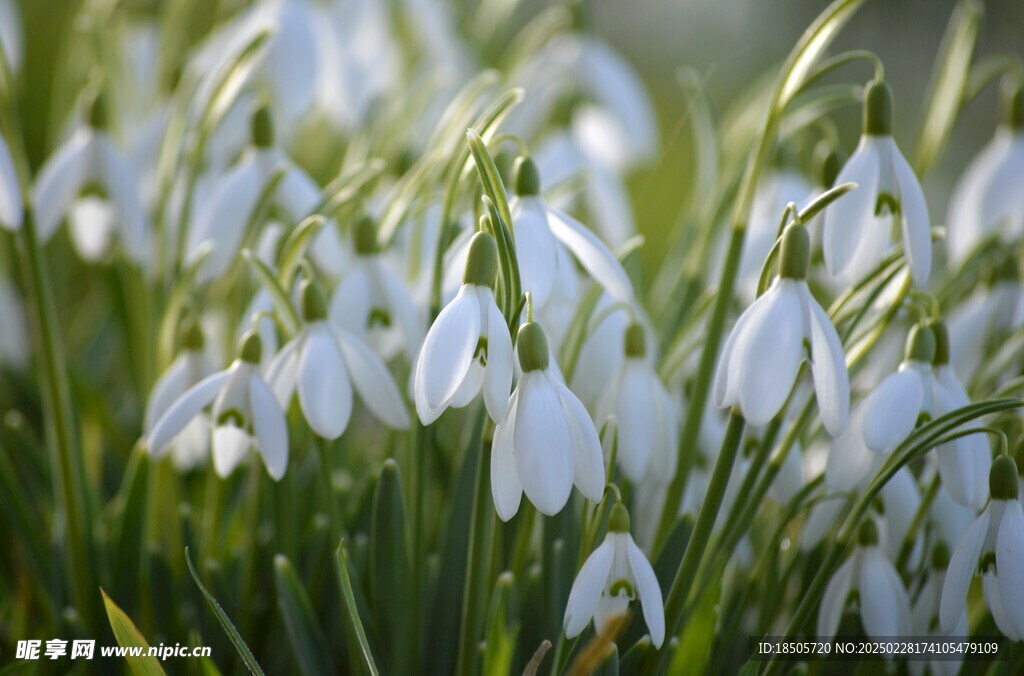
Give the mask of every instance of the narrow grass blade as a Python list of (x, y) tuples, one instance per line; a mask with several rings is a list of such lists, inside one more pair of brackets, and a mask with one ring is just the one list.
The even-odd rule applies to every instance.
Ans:
[(291, 641), (296, 659), (302, 673), (310, 676), (332, 673), (329, 657), (324, 650), (325, 643), (323, 635), (315, 619), (311, 602), (307, 593), (298, 579), (292, 566), (286, 556), (279, 555), (274, 558), (274, 575), (278, 601), (287, 633)]
[[(122, 647), (129, 648), (136, 647), (148, 651), (150, 646), (133, 622), (106, 593), (101, 587), (101, 593), (111, 627), (118, 643)], [(156, 657), (146, 655), (138, 656), (130, 656), (126, 655), (125, 658), (133, 674), (146, 676), (155, 675), (166, 675)]]
[(349, 574), (344, 548), (344, 541), (338, 545), (337, 558), (338, 564), (337, 571), (347, 612), (351, 620), (367, 668), (372, 676), (379, 676), (379, 671), (376, 665), (358, 610)]

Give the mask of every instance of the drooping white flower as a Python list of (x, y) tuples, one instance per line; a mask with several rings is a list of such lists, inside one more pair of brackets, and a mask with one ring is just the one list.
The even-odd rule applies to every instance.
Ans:
[(21, 228), (23, 216), (23, 207), (21, 191), (13, 160), (6, 142), (2, 134), (0, 134), (0, 226), (12, 232)]
[(634, 297), (631, 282), (615, 256), (594, 233), (571, 217), (547, 205), (539, 193), (540, 181), (536, 166), (531, 158), (524, 156), (518, 159), (516, 165), (515, 197), (510, 202), (517, 257), (520, 269), (522, 289), (531, 293), (536, 307), (543, 307), (561, 278), (572, 272), (573, 256), (593, 279), (603, 286), (614, 299), (627, 302)]
[[(650, 326), (642, 312), (642, 308), (614, 302), (607, 293), (602, 293), (595, 306), (576, 360), (577, 367), (573, 369), (569, 382), (570, 387), (592, 412), (596, 412), (598, 404), (605, 393), (609, 382), (621, 371), (625, 360), (625, 337), (627, 328), (632, 324), (635, 315), (643, 326)], [(648, 358), (653, 357), (656, 349), (652, 336), (653, 331), (645, 331), (647, 342), (645, 348)]]
[(598, 632), (611, 615), (624, 612), (631, 601), (638, 600), (654, 647), (659, 649), (664, 641), (665, 627), (663, 599), (660, 586), (649, 561), (635, 543), (629, 532), (630, 522), (628, 513), (622, 503), (616, 503), (609, 518), (608, 531), (604, 541), (584, 562), (571, 588), (565, 611), (564, 628), (567, 638), (577, 637), (592, 620)]
[[(962, 613), (952, 629), (947, 632), (942, 630), (939, 623), (939, 610), (943, 586), (950, 555), (949, 549), (944, 543), (938, 542), (932, 551), (929, 571), (913, 605), (911, 613), (915, 635), (942, 639), (955, 636), (968, 636), (967, 612)], [(963, 661), (953, 656), (949, 656), (945, 659), (925, 661), (912, 660), (907, 663), (913, 676), (923, 676), (926, 669), (936, 676), (957, 676)]]
[(1005, 333), (1020, 325), (1022, 301), (1024, 297), (1016, 262), (1012, 256), (1008, 256), (996, 266), (988, 270), (984, 284), (949, 313), (947, 322), (950, 335), (950, 361), (957, 374), (969, 382), (999, 339)]
[(747, 421), (756, 426), (765, 425), (782, 409), (794, 386), (802, 360), (810, 361), (818, 404), (825, 427), (833, 436), (843, 432), (849, 412), (849, 384), (845, 358), (839, 337), (827, 314), (809, 292), (806, 279), (809, 257), (809, 236), (803, 226), (788, 226), (783, 236), (779, 275), (768, 290), (742, 313), (725, 343), (718, 366), (714, 386), (715, 403), (720, 408), (738, 406)]
[(612, 415), (618, 421), (618, 445), (617, 458), (624, 475), (636, 485), (650, 472), (657, 479), (668, 482), (674, 475), (677, 462), (678, 431), (674, 405), (665, 387), (651, 365), (645, 358), (647, 347), (646, 332), (641, 324), (634, 322), (625, 331), (624, 347), (625, 357), (618, 372), (608, 384), (596, 408), (595, 423), (599, 426)]
[(836, 571), (825, 590), (820, 605), (817, 624), (817, 635), (830, 638), (835, 636), (852, 591), (857, 591), (858, 610), (862, 625), (868, 637), (873, 638), (907, 636), (913, 631), (908, 595), (900, 576), (879, 545), (878, 530), (873, 521), (864, 521), (858, 536), (858, 543), (853, 553)]
[(408, 428), (410, 422), (404, 400), (385, 365), (375, 353), (359, 339), (346, 331), (331, 326), (327, 320), (326, 298), (317, 284), (305, 279), (299, 287), (304, 324), (295, 337), (285, 344), (267, 367), (267, 378), (282, 407), (286, 407), (296, 392), (303, 415), (315, 433), (327, 439), (337, 439), (347, 428), (351, 415), (355, 390), (371, 413), (388, 426), (398, 429)]
[(271, 479), (281, 480), (288, 464), (288, 435), (285, 416), (273, 392), (259, 373), (258, 365), (263, 347), (257, 334), (249, 333), (242, 339), (238, 357), (227, 369), (212, 374), (187, 390), (163, 413), (146, 436), (145, 443), (151, 454), (159, 456), (196, 416), (212, 404), (211, 419), (213, 427), (212, 444), (214, 467), (219, 476), (228, 477), (253, 448), (261, 455)]
[(375, 224), (369, 216), (363, 216), (354, 225), (353, 239), (356, 255), (351, 267), (334, 292), (330, 302), (329, 315), (332, 326), (349, 332), (367, 343), (387, 361), (402, 352), (411, 364), (415, 363), (424, 335), (422, 314), (399, 276), (392, 271), (378, 247)]
[(23, 54), (23, 29), (17, 0), (0, 0), (0, 49), (4, 51), (4, 56), (12, 72), (17, 73), (20, 67)]
[(1001, 456), (992, 465), (989, 479), (991, 500), (983, 512), (965, 532), (950, 560), (943, 587), (939, 617), (943, 631), (951, 632), (965, 611), (967, 594), (973, 576), (978, 575), (982, 577), (984, 597), (999, 630), (1013, 641), (1024, 640), (1024, 514), (1019, 497), (1019, 481), (1016, 464), (1011, 457)]
[(428, 332), (416, 365), (414, 388), (417, 411), (423, 425), (431, 424), (449, 406), (458, 408), (467, 405), (483, 389), (485, 405), (493, 421), (498, 422), (505, 418), (513, 374), (513, 349), (506, 322), (495, 302), (493, 289), (498, 268), (498, 255), (493, 236), (479, 231), (471, 243), (464, 276), (464, 283), (456, 298), (443, 309)]
[[(144, 419), (144, 433), (148, 435), (167, 411), (184, 393), (216, 371), (213, 362), (204, 351), (205, 339), (202, 330), (196, 322), (188, 320), (182, 328), (181, 352), (159, 379), (151, 392)], [(210, 417), (203, 411), (192, 418), (167, 446), (160, 449), (150, 448), (153, 459), (161, 458), (167, 451), (171, 452), (174, 465), (180, 470), (188, 470), (205, 462), (209, 454), (212, 428)]]
[(948, 218), (947, 245), (951, 262), (959, 264), (965, 260), (979, 244), (998, 234), (1003, 242), (1017, 241), (1024, 233), (1024, 194), (1019, 187), (1024, 181), (1024, 93), (1018, 85), (1012, 89), (1006, 99), (1003, 123), (997, 130), (994, 137), (967, 167), (951, 196)]
[(87, 124), (75, 132), (46, 162), (40, 170), (33, 189), (32, 199), (40, 241), (47, 241), (54, 233), (64, 218), (68, 218), (72, 241), (78, 252), (85, 260), (96, 261), (108, 256), (117, 240), (130, 260), (141, 266), (147, 265), (153, 256), (150, 226), (142, 205), (136, 171), (106, 129), (107, 116), (102, 95), (97, 95), (90, 103)]
[(592, 420), (581, 402), (564, 384), (550, 363), (548, 345), (542, 328), (534, 322), (527, 322), (519, 330), (516, 346), (522, 371), (519, 381), (509, 400), (505, 418), (496, 425), (492, 446), (491, 475), (492, 493), (497, 513), (506, 522), (517, 513), (523, 492), (540, 512), (549, 516), (557, 513), (565, 506), (574, 484), (587, 499), (596, 502), (601, 499), (606, 481), (600, 441)]
[(931, 268), (931, 243), (929, 215), (922, 189), (913, 171), (897, 147), (892, 137), (892, 94), (885, 82), (872, 82), (865, 93), (864, 132), (857, 148), (837, 177), (837, 184), (852, 182), (859, 186), (826, 207), (823, 240), (824, 259), (829, 273), (850, 283), (858, 281), (880, 264), (891, 243), (893, 230), (901, 231), (904, 252), (914, 283), (920, 287), (928, 281)]

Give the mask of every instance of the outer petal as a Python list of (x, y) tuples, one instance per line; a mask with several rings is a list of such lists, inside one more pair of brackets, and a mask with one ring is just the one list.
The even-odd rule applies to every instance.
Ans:
[(317, 435), (327, 439), (336, 439), (345, 431), (351, 413), (353, 396), (352, 387), (338, 343), (325, 322), (308, 328), (309, 334), (303, 345), (298, 364), (298, 397), (303, 412), (310, 426)]
[(517, 406), (517, 395), (513, 393), (508, 406), (508, 416), (496, 426), (492, 445), (491, 468), (491, 481), (492, 495), (497, 513), (502, 520), (507, 522), (517, 513), (521, 500), (523, 489), (518, 473), (513, 445), (513, 436), (515, 427)]
[(952, 194), (947, 217), (947, 244), (952, 263), (960, 263), (988, 235), (995, 224), (982, 218), (982, 195), (987, 185), (1009, 156), (1011, 147), (1009, 134), (997, 133), (990, 143), (972, 160), (958, 182)]
[(409, 294), (408, 290), (394, 273), (382, 261), (376, 261), (380, 271), (379, 278), (382, 284), (384, 294), (397, 322), (405, 343), (405, 352), (411, 364), (415, 360), (416, 354), (423, 339), (423, 330), (418, 309)]
[(951, 631), (965, 608), (967, 595), (971, 580), (977, 568), (985, 537), (988, 530), (990, 512), (987, 508), (968, 528), (952, 554), (945, 578), (940, 605), (940, 625), (945, 632)]
[(871, 453), (862, 438), (867, 406), (863, 402), (854, 410), (851, 420), (842, 434), (833, 440), (828, 457), (825, 474), (826, 482), (829, 487), (844, 491), (852, 490), (868, 476), (878, 457)]
[(866, 399), (863, 405), (865, 412), (863, 424), (863, 439), (868, 448), (877, 452), (887, 452), (892, 450), (912, 432), (920, 414), (923, 400), (923, 385), (917, 372), (911, 369), (905, 369), (887, 376)]
[(548, 208), (547, 221), (552, 233), (570, 250), (588, 273), (618, 301), (629, 302), (633, 296), (632, 284), (617, 258), (595, 234), (570, 216), (552, 208)]
[(900, 198), (903, 221), (902, 235), (904, 250), (915, 285), (924, 286), (928, 280), (931, 268), (931, 244), (930, 221), (926, 201), (918, 179), (898, 148), (893, 143), (891, 158), (900, 192)]
[(1016, 630), (1015, 640), (1020, 640), (1024, 635), (1024, 511), (1019, 500), (1013, 500), (1008, 502), (1000, 522), (996, 545), (996, 567), (1003, 606), (1008, 618)]
[[(625, 365), (615, 408), (619, 426), (619, 459), (624, 474), (632, 483), (639, 483), (647, 472), (650, 462), (654, 437), (657, 431), (653, 397), (653, 388), (647, 379), (643, 364), (636, 360), (628, 360)], [(657, 378), (653, 374), (649, 374), (653, 378)]]
[(663, 597), (660, 586), (650, 563), (646, 557), (631, 539), (628, 535), (628, 554), (629, 562), (636, 586), (646, 624), (650, 633), (652, 642), (655, 648), (661, 648), (665, 635), (665, 627)]
[(415, 395), (417, 412), (424, 425), (432, 423), (441, 414), (455, 394), (470, 368), (480, 336), (480, 307), (472, 285), (464, 285), (454, 300), (443, 309), (428, 332), (416, 366), (415, 377)]
[(551, 232), (543, 203), (536, 196), (526, 198), (515, 198), (510, 206), (513, 222), (517, 257), (520, 268), (523, 290), (531, 292), (535, 307), (542, 307), (551, 293), (557, 267), (555, 240)]
[(153, 389), (147, 406), (143, 428), (147, 433), (151, 431), (157, 421), (180, 395), (189, 387), (190, 365), (190, 353), (183, 353), (177, 357), (167, 370), (159, 379)]
[(877, 196), (877, 189), (880, 172), (880, 160), (877, 148), (870, 137), (863, 136), (855, 152), (837, 176), (836, 183), (855, 182), (858, 187), (840, 198), (826, 209), (824, 217), (823, 252), (828, 271), (833, 276), (839, 275), (849, 263), (857, 248), (868, 220), (873, 217)]
[(582, 632), (594, 616), (601, 596), (608, 582), (614, 551), (612, 542), (608, 537), (586, 560), (578, 573), (570, 591), (563, 624), (567, 638), (574, 638)]
[(982, 581), (984, 598), (998, 629), (1011, 640), (1016, 641), (1021, 640), (1022, 636), (1010, 614), (1008, 600), (1005, 595), (1007, 585), (1003, 585), (999, 576), (990, 572), (983, 575)]
[(853, 556), (841, 565), (834, 575), (825, 589), (819, 609), (816, 634), (822, 637), (834, 637), (839, 625), (853, 581), (855, 559), (860, 554), (856, 551)]
[(869, 547), (864, 550), (858, 584), (862, 622), (868, 636), (874, 638), (901, 636), (907, 635), (910, 630), (910, 610), (906, 591), (901, 580), (890, 562), (878, 547)]
[(250, 388), (249, 393), (253, 427), (260, 452), (269, 475), (276, 481), (283, 477), (288, 465), (288, 437), (285, 417), (273, 393), (257, 372), (250, 378)]
[(20, 229), (23, 217), (23, 207), (20, 186), (12, 159), (7, 145), (4, 138), (0, 135), (0, 226), (12, 231)]
[(848, 419), (850, 404), (850, 390), (847, 369), (842, 344), (836, 331), (828, 315), (811, 295), (808, 288), (804, 285), (799, 288), (805, 297), (810, 309), (810, 333), (812, 368), (819, 409), (826, 429), (834, 436), (842, 432)]
[(495, 422), (502, 420), (506, 414), (513, 373), (513, 351), (510, 334), (502, 314), (496, 305), (491, 292), (486, 289), (480, 292), (487, 295), (486, 304), (487, 311), (486, 324), (486, 332), (488, 344), (483, 390), (485, 404), (489, 414)]
[(603, 496), (605, 484), (605, 471), (600, 440), (592, 420), (583, 405), (575, 395), (552, 374), (545, 375), (551, 387), (557, 392), (572, 434), (573, 482), (585, 497), (592, 502), (599, 502)]
[(574, 465), (573, 450), (573, 433), (557, 393), (550, 385), (543, 372), (527, 372), (521, 378), (518, 387), (518, 407), (513, 434), (513, 444), (518, 474), (526, 495), (541, 513), (551, 516), (559, 512), (568, 500), (573, 484)]
[(156, 422), (146, 438), (146, 443), (150, 451), (155, 457), (159, 457), (167, 450), (167, 446), (187, 424), (195, 416), (214, 401), (222, 387), (227, 383), (233, 373), (232, 368), (209, 376), (195, 385), (178, 398)]
[(715, 376), (714, 391), (715, 405), (719, 408), (735, 405), (738, 401), (738, 394), (729, 388), (733, 361), (736, 357), (736, 344), (746, 325), (766, 310), (767, 306), (764, 295), (762, 298), (756, 300), (744, 310), (734, 324), (720, 354)]
[(354, 336), (344, 331), (338, 331), (337, 335), (345, 362), (356, 390), (363, 402), (373, 415), (390, 427), (403, 430), (409, 426), (410, 421), (405, 402), (386, 366), (372, 350)]
[(272, 388), (282, 408), (286, 408), (289, 404), (297, 386), (299, 366), (299, 359), (302, 347), (307, 334), (302, 331), (282, 347), (269, 363), (266, 370), (266, 379)]
[(46, 162), (41, 169), (33, 189), (33, 201), (37, 226), (40, 240), (45, 242), (51, 237), (85, 182), (95, 175), (95, 163), (93, 158), (94, 134), (90, 131), (82, 129), (78, 132), (52, 156)]
[(137, 177), (138, 171), (125, 158), (106, 134), (98, 134), (96, 140), (97, 160), (102, 177), (118, 214), (117, 224), (122, 245), (129, 258), (141, 266), (149, 265), (153, 254), (148, 220), (141, 202)]
[(198, 210), (195, 222), (188, 231), (187, 260), (191, 263), (201, 250), (200, 246), (207, 242), (213, 246), (203, 265), (201, 276), (207, 280), (223, 274), (233, 259), (241, 242), (245, 228), (256, 206), (262, 188), (257, 155), (253, 154), (246, 157), (224, 175), (215, 185), (208, 199)]

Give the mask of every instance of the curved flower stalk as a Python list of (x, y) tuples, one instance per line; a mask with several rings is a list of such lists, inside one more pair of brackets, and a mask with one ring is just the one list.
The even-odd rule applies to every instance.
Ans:
[(960, 264), (983, 242), (997, 235), (1002, 242), (1017, 242), (1024, 234), (1024, 193), (1018, 187), (1024, 183), (1024, 90), (1014, 85), (1006, 95), (1004, 118), (993, 139), (967, 167), (952, 194), (949, 206), (947, 244), (951, 262)]
[(12, 157), (4, 137), (0, 133), (0, 227), (14, 232), (21, 228), (24, 212), (20, 185)]
[(857, 148), (837, 177), (837, 184), (852, 182), (859, 186), (826, 208), (823, 237), (823, 253), (827, 269), (831, 275), (852, 283), (860, 280), (879, 264), (890, 245), (893, 230), (901, 231), (904, 252), (914, 283), (922, 287), (928, 280), (931, 270), (931, 240), (929, 215), (923, 192), (915, 174), (897, 147), (892, 137), (893, 120), (891, 91), (885, 82), (874, 81), (867, 86), (865, 94), (863, 135)]
[(493, 290), (498, 270), (498, 252), (493, 236), (478, 231), (471, 242), (462, 287), (455, 299), (443, 309), (428, 332), (414, 372), (414, 389), (417, 412), (423, 425), (428, 425), (439, 417), (449, 406), (458, 408), (468, 405), (483, 389), (485, 406), (493, 421), (499, 422), (505, 418), (513, 376), (513, 347), (505, 319), (496, 304)]
[[(930, 564), (924, 583), (919, 592), (911, 611), (914, 633), (919, 636), (928, 636), (940, 639), (955, 636), (969, 636), (967, 613), (963, 612), (949, 631), (943, 631), (939, 624), (939, 609), (946, 573), (950, 558), (949, 548), (943, 543), (939, 541), (932, 550)], [(923, 676), (926, 669), (936, 676), (956, 676), (960, 671), (962, 660), (956, 658), (923, 662), (916, 659), (907, 663), (913, 676)]]
[(213, 463), (218, 476), (228, 477), (253, 448), (259, 453), (271, 478), (281, 480), (288, 465), (288, 434), (285, 416), (273, 392), (258, 371), (262, 348), (260, 337), (251, 331), (241, 340), (238, 357), (227, 369), (212, 374), (187, 390), (170, 405), (145, 437), (145, 443), (150, 453), (159, 456), (166, 452), (166, 447), (205, 409), (211, 405)]
[[(190, 319), (183, 324), (182, 330), (181, 351), (154, 386), (147, 405), (144, 421), (144, 434), (149, 435), (168, 409), (190, 389), (217, 371), (205, 350), (205, 337), (199, 325)], [(210, 437), (212, 430), (210, 418), (204, 411), (194, 416), (164, 448), (151, 448), (151, 456), (158, 460), (170, 451), (175, 467), (184, 472), (206, 462), (210, 449)]]
[(329, 313), (331, 326), (349, 332), (368, 344), (385, 360), (389, 360), (401, 353), (405, 355), (411, 365), (415, 363), (424, 335), (422, 310), (414, 303), (409, 291), (397, 274), (392, 271), (378, 247), (375, 224), (371, 217), (363, 216), (353, 226), (353, 237), (355, 256), (351, 267), (334, 292), (330, 302)]
[(654, 647), (661, 648), (665, 637), (665, 618), (662, 592), (652, 567), (647, 558), (634, 542), (631, 535), (629, 514), (621, 503), (616, 503), (609, 517), (608, 531), (604, 541), (585, 561), (572, 586), (566, 606), (564, 629), (567, 638), (573, 638), (579, 635), (592, 620), (598, 633), (611, 615), (624, 612), (631, 601), (638, 600)]
[(299, 290), (304, 324), (295, 337), (285, 344), (267, 367), (267, 378), (281, 406), (286, 407), (296, 392), (304, 416), (315, 433), (327, 439), (337, 439), (348, 426), (353, 407), (353, 388), (373, 415), (386, 425), (398, 429), (408, 428), (410, 421), (402, 395), (383, 362), (368, 346), (347, 331), (329, 326), (326, 299), (323, 292), (315, 282), (303, 280)]
[(858, 534), (858, 543), (853, 553), (836, 571), (825, 590), (820, 605), (816, 634), (822, 637), (835, 637), (852, 592), (856, 592), (857, 610), (864, 630), (868, 637), (875, 638), (906, 636), (912, 632), (912, 621), (908, 596), (900, 576), (879, 545), (878, 529), (872, 520), (864, 521)]
[(809, 237), (804, 226), (790, 225), (783, 235), (779, 274), (765, 294), (756, 300), (741, 314), (724, 345), (714, 382), (715, 403), (720, 409), (737, 405), (748, 423), (758, 426), (766, 425), (782, 408), (793, 389), (802, 360), (810, 361), (818, 404), (825, 427), (834, 436), (843, 432), (849, 412), (849, 382), (842, 345), (831, 320), (810, 293), (806, 281), (809, 258)]
[(540, 195), (540, 176), (531, 157), (523, 156), (516, 160), (515, 196), (510, 203), (517, 257), (519, 264), (523, 291), (529, 291), (537, 308), (542, 308), (558, 286), (571, 284), (566, 278), (574, 279), (575, 272), (572, 257), (617, 301), (629, 302), (633, 297), (632, 284), (614, 255), (591, 231), (571, 217), (549, 206)]
[(533, 321), (520, 326), (516, 346), (522, 374), (509, 400), (505, 418), (496, 425), (492, 447), (491, 484), (496, 511), (504, 522), (516, 515), (524, 492), (539, 512), (551, 516), (559, 512), (567, 502), (574, 484), (587, 499), (593, 502), (601, 501), (605, 484), (605, 474), (601, 444), (592, 420), (581, 402), (563, 383), (551, 365), (547, 341), (542, 328)]
[(595, 423), (599, 426), (613, 415), (618, 422), (618, 463), (627, 479), (636, 485), (649, 473), (657, 480), (668, 482), (674, 474), (677, 460), (678, 438), (678, 422), (675, 416), (675, 408), (670, 396), (649, 362), (645, 359), (647, 347), (646, 331), (641, 324), (634, 322), (625, 330), (624, 349), (625, 358), (618, 371), (609, 383), (596, 408)]
[(117, 240), (126, 254), (138, 266), (148, 266), (153, 254), (149, 221), (143, 209), (135, 169), (115, 143), (107, 129), (107, 113), (103, 94), (95, 94), (88, 106), (86, 125), (75, 132), (46, 162), (40, 170), (33, 189), (32, 199), (40, 241), (46, 241), (52, 236), (64, 218), (68, 218), (72, 240), (80, 256), (87, 261), (98, 261), (110, 255)]
[(956, 626), (965, 611), (967, 594), (972, 577), (979, 574), (982, 578), (985, 601), (999, 630), (1011, 640), (1024, 640), (1024, 514), (1019, 497), (1019, 480), (1016, 463), (1009, 456), (1002, 456), (992, 464), (989, 480), (991, 500), (983, 512), (965, 532), (950, 560), (943, 587), (939, 617), (942, 630), (950, 633)]

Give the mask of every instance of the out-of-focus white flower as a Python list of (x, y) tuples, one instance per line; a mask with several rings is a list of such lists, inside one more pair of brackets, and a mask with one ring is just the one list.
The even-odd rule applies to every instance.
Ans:
[(0, 47), (4, 52), (4, 56), (12, 72), (18, 72), (20, 67), (23, 54), (23, 46), (22, 25), (17, 0), (0, 0)]
[(592, 620), (598, 632), (611, 615), (624, 612), (631, 601), (639, 599), (644, 618), (654, 647), (660, 648), (664, 640), (665, 631), (663, 597), (657, 578), (647, 558), (634, 542), (629, 532), (630, 522), (628, 513), (622, 503), (616, 503), (609, 518), (608, 532), (603, 542), (584, 562), (571, 588), (565, 611), (564, 626), (567, 639), (577, 637)]
[(947, 322), (950, 335), (950, 361), (959, 376), (969, 382), (994, 344), (1002, 334), (1020, 325), (1020, 310), (1024, 296), (1015, 259), (1008, 257), (996, 267), (990, 270), (984, 285), (949, 313)]
[(991, 502), (965, 532), (950, 560), (943, 588), (940, 609), (940, 625), (945, 632), (952, 632), (965, 611), (968, 588), (974, 575), (982, 575), (985, 600), (1000, 631), (1013, 641), (1024, 640), (1024, 514), (1019, 498), (1019, 481), (1016, 464), (1011, 457), (1002, 456), (992, 463), (990, 477)]
[(30, 342), (28, 330), (28, 321), (21, 298), (16, 290), (5, 277), (0, 276), (0, 363), (15, 368), (21, 368), (27, 365), (31, 354)]
[[(969, 635), (966, 611), (962, 613), (950, 631), (943, 631), (939, 625), (939, 609), (946, 572), (950, 557), (949, 548), (942, 542), (936, 544), (931, 555), (931, 565), (924, 583), (912, 608), (912, 616), (914, 633), (919, 636), (929, 636), (939, 639), (955, 636), (965, 636)], [(955, 676), (959, 673), (962, 662), (959, 658), (927, 661), (909, 660), (908, 665), (913, 676), (923, 676), (927, 667), (934, 676)]]
[(327, 321), (326, 298), (317, 284), (305, 279), (299, 287), (304, 324), (295, 337), (283, 346), (267, 368), (267, 378), (282, 407), (286, 407), (296, 392), (303, 415), (315, 433), (327, 439), (337, 439), (348, 426), (353, 406), (353, 389), (357, 392), (370, 412), (388, 426), (399, 429), (408, 428), (410, 421), (403, 398), (386, 367), (375, 352), (347, 331), (330, 326)]
[(914, 283), (922, 287), (929, 278), (931, 267), (931, 243), (929, 215), (923, 192), (917, 178), (892, 138), (892, 94), (885, 82), (872, 82), (865, 93), (864, 133), (857, 148), (837, 177), (837, 183), (854, 182), (858, 187), (838, 199), (825, 210), (823, 248), (824, 260), (830, 274), (850, 283), (858, 281), (879, 265), (891, 243), (893, 229), (902, 231), (903, 249)]
[(787, 227), (783, 237), (780, 261), (780, 274), (768, 290), (742, 313), (725, 343), (716, 374), (714, 386), (715, 403), (720, 408), (738, 406), (747, 421), (756, 426), (765, 425), (781, 410), (793, 389), (801, 362), (806, 359), (810, 361), (818, 404), (825, 427), (833, 436), (843, 432), (849, 412), (849, 382), (842, 345), (830, 318), (810, 293), (806, 281), (809, 258), (809, 240), (805, 227), (798, 225)]
[(486, 408), (494, 422), (503, 421), (507, 408), (513, 373), (513, 350), (507, 324), (495, 302), (493, 290), (498, 269), (498, 254), (493, 236), (478, 231), (470, 245), (463, 286), (454, 300), (443, 309), (428, 332), (415, 369), (415, 398), (418, 415), (424, 425), (431, 424), (449, 406), (458, 408), (467, 405), (483, 389)]
[(872, 520), (864, 521), (858, 536), (858, 544), (853, 553), (836, 571), (824, 592), (819, 610), (817, 625), (817, 635), (830, 638), (835, 636), (852, 591), (856, 591), (861, 623), (868, 637), (875, 638), (906, 636), (913, 630), (908, 595), (899, 574), (878, 544), (878, 529)]
[(594, 425), (584, 406), (564, 384), (551, 365), (548, 346), (543, 329), (535, 322), (528, 322), (519, 329), (516, 347), (522, 372), (518, 383), (509, 400), (505, 418), (495, 427), (491, 465), (491, 487), (497, 513), (504, 522), (516, 514), (524, 491), (537, 510), (549, 516), (557, 513), (565, 506), (574, 484), (589, 501), (598, 502), (604, 492), (605, 476), (601, 445)]
[(982, 242), (998, 234), (1004, 242), (1017, 241), (1024, 233), (1024, 192), (1019, 188), (1024, 182), (1024, 92), (1015, 86), (1007, 98), (1003, 123), (997, 130), (993, 139), (967, 167), (952, 194), (949, 206), (947, 244), (951, 262), (959, 264)]
[(15, 231), (21, 228), (23, 216), (23, 205), (20, 186), (12, 158), (4, 137), (0, 134), (0, 226), (10, 231)]
[(219, 476), (227, 478), (253, 448), (259, 452), (271, 478), (281, 480), (288, 464), (288, 434), (285, 416), (273, 392), (259, 373), (257, 366), (263, 349), (258, 334), (250, 333), (242, 339), (238, 357), (227, 369), (214, 373), (188, 389), (170, 405), (145, 437), (145, 443), (151, 454), (159, 456), (196, 416), (212, 404), (211, 419), (213, 427), (212, 444), (214, 467)]
[(110, 255), (115, 239), (119, 241), (128, 257), (140, 266), (148, 265), (152, 257), (152, 243), (148, 219), (143, 209), (135, 170), (106, 130), (107, 115), (102, 94), (92, 100), (88, 111), (87, 124), (74, 133), (43, 165), (35, 183), (32, 200), (40, 239), (45, 242), (52, 236), (64, 217), (68, 217), (72, 240), (79, 254), (86, 260), (95, 261)]

